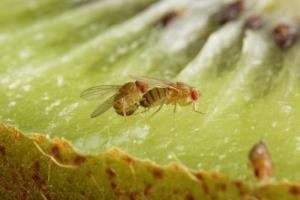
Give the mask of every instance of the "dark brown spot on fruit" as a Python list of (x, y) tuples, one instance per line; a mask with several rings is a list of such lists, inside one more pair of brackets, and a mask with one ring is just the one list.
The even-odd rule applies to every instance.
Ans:
[(226, 184), (222, 184), (220, 185), (220, 189), (222, 192), (226, 192), (227, 190), (227, 185)]
[(127, 155), (125, 155), (121, 158), (123, 158), (123, 160), (130, 164), (131, 162), (132, 164), (134, 160), (129, 156)]
[(239, 0), (231, 3), (223, 7), (220, 13), (219, 18), (219, 23), (222, 25), (230, 21), (237, 19), (240, 15), (243, 10), (244, 6), (244, 4), (243, 0)]
[(256, 15), (258, 16), (252, 16), (246, 19), (245, 26), (246, 29), (257, 30), (261, 29), (264, 25), (265, 24), (265, 20), (260, 16)]
[(165, 14), (160, 20), (159, 25), (163, 26), (161, 27), (166, 27), (170, 22), (176, 18), (181, 15), (181, 12), (176, 10), (172, 10), (174, 11), (171, 11)]
[(160, 169), (156, 168), (155, 167), (152, 171), (153, 176), (158, 179), (162, 179), (163, 177), (163, 171)]
[(241, 196), (244, 196), (245, 195), (244, 186), (242, 182), (241, 181), (238, 181), (234, 182), (234, 183), (238, 190)]
[(211, 175), (213, 179), (217, 180), (220, 179), (220, 175), (217, 173), (212, 173), (212, 175)]
[(292, 195), (296, 196), (300, 196), (300, 186), (294, 185), (292, 185), (289, 190)]
[(217, 200), (217, 197), (214, 195), (212, 195), (211, 198), (211, 200)]
[(110, 185), (113, 190), (117, 188), (117, 184), (115, 182), (111, 182)]
[(137, 192), (129, 192), (128, 195), (129, 200), (136, 200), (137, 198)]
[(4, 146), (0, 145), (0, 156), (5, 156), (6, 154), (6, 150)]
[(277, 46), (283, 49), (287, 48), (293, 45), (295, 42), (297, 38), (297, 33), (296, 29), (288, 25), (284, 24), (279, 24), (281, 25), (276, 26), (273, 31), (272, 34), (273, 35), (273, 39)]
[(152, 185), (148, 184), (146, 184), (144, 190), (144, 196), (146, 196), (146, 197), (151, 195), (153, 191), (151, 190), (153, 190)]
[(62, 159), (59, 146), (57, 145), (53, 145), (51, 149), (51, 153), (54, 157), (56, 159), (59, 161), (62, 161)]
[(185, 196), (185, 200), (195, 200), (194, 196), (191, 194), (187, 193)]
[(205, 194), (209, 194), (209, 192), (210, 192), (208, 187), (207, 184), (203, 183), (202, 186), (202, 188)]
[(17, 182), (18, 176), (14, 171), (11, 177), (12, 179), (12, 181), (15, 185)]
[(106, 173), (110, 179), (112, 179), (116, 177), (116, 173), (113, 169), (109, 167), (109, 168), (106, 169)]
[(36, 161), (33, 166), (34, 172), (34, 173), (32, 177), (32, 178), (38, 187), (39, 188), (41, 189), (45, 187), (47, 183), (46, 182), (46, 181), (41, 178), (40, 169), (40, 162), (38, 161)]
[(83, 164), (86, 160), (86, 157), (80, 155), (76, 155), (76, 157), (74, 159), (74, 164), (79, 166), (79, 165)]
[(202, 182), (204, 179), (203, 174), (199, 172), (200, 173), (195, 173), (194, 175), (198, 180)]
[(27, 192), (26, 191), (22, 192), (22, 193), (19, 199), (22, 200), (27, 200), (28, 199), (27, 196)]

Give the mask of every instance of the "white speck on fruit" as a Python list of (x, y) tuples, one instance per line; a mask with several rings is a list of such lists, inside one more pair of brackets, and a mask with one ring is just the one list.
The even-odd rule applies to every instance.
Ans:
[(24, 85), (22, 88), (24, 92), (28, 92), (30, 90), (31, 86), (29, 85)]
[(61, 117), (65, 117), (64, 118), (67, 122), (70, 121), (71, 117), (70, 114), (78, 107), (79, 103), (74, 103), (70, 105), (63, 108), (63, 109), (60, 113), (59, 111), (59, 116)]
[(17, 104), (16, 103), (15, 101), (11, 101), (8, 105), (9, 107), (13, 107)]
[(46, 36), (42, 33), (37, 33), (34, 37), (36, 41), (40, 41), (44, 39), (45, 37)]
[(23, 51), (19, 52), (19, 57), (24, 60), (28, 58), (30, 55), (30, 51), (28, 50), (21, 50)]
[(55, 107), (59, 106), (61, 103), (61, 101), (59, 100), (57, 100), (45, 108), (46, 113), (47, 115), (49, 111), (50, 111)]
[(178, 145), (177, 147), (176, 145), (176, 150), (180, 151), (184, 151), (184, 146), (182, 145)]
[(271, 126), (273, 127), (271, 128), (276, 128), (277, 126), (277, 122), (273, 121), (275, 122), (272, 122)]
[(286, 105), (282, 106), (282, 111), (285, 113), (291, 113), (292, 111), (292, 107), (289, 105)]
[(61, 76), (60, 76), (56, 78), (56, 83), (57, 87), (62, 87), (64, 83), (64, 78)]
[(16, 81), (12, 83), (7, 87), (10, 89), (14, 89), (20, 84), (20, 80), (16, 80)]
[(224, 154), (220, 155), (219, 156), (219, 160), (224, 160), (226, 157), (226, 155)]

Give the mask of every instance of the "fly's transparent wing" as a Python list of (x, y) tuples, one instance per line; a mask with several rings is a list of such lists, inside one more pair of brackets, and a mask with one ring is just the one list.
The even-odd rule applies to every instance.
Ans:
[(91, 115), (91, 118), (94, 118), (105, 112), (111, 108), (113, 104), (114, 100), (114, 99), (116, 95), (114, 95), (112, 96), (103, 102), (100, 106), (95, 109)]
[(157, 79), (156, 78), (152, 78), (144, 76), (129, 76), (133, 79), (137, 81), (144, 82), (142, 83), (147, 83), (155, 86), (158, 87), (167, 88), (165, 87), (176, 89), (176, 84), (170, 81)]
[(111, 92), (116, 92), (122, 87), (119, 85), (100, 85), (92, 87), (91, 87), (83, 91), (80, 95), (81, 98), (87, 100), (93, 100), (98, 99), (104, 95), (105, 95)]

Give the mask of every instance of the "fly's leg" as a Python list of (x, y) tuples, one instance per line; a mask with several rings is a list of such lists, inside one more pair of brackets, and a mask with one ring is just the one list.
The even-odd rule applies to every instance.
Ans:
[(153, 113), (152, 114), (150, 117), (151, 118), (157, 113), (161, 110), (164, 104), (162, 103), (157, 110)]
[(200, 114), (207, 114), (205, 113), (204, 113), (200, 111), (199, 112), (196, 108), (196, 104), (194, 102), (193, 105), (193, 111)]
[(125, 122), (127, 122), (127, 117), (125, 107), (125, 101), (123, 97), (121, 101), (122, 101), (122, 111), (123, 115), (125, 118)]
[(175, 124), (176, 126), (175, 119), (175, 115), (177, 108), (177, 104), (174, 105), (173, 114), (173, 130), (175, 130)]

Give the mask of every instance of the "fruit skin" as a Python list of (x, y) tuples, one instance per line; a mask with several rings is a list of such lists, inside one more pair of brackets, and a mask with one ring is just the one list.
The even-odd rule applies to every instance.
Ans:
[[(177, 159), (190, 168), (218, 170), (235, 179), (242, 179), (252, 172), (246, 166), (247, 154), (253, 143), (262, 138), (266, 140), (276, 155), (273, 159), (275, 166), (274, 177), (278, 180), (287, 179), (291, 181), (300, 181), (298, 172), (299, 164), (298, 148), (299, 118), (299, 46), (296, 42), (291, 48), (282, 50), (274, 46), (271, 30), (251, 31), (243, 32), (244, 16), (220, 26), (211, 25), (211, 17), (220, 6), (211, 6), (198, 10), (199, 6), (195, 6), (196, 12), (176, 18), (164, 28), (156, 26), (163, 15), (177, 6), (149, 6), (126, 15), (122, 4), (105, 9), (97, 3), (87, 6), (58, 12), (53, 15), (34, 17), (26, 24), (19, 24), (19, 19), (8, 22), (19, 29), (1, 28), (0, 106), (1, 120), (7, 124), (15, 124), (28, 135), (32, 132), (38, 132), (52, 136), (64, 137), (76, 145), (79, 150), (95, 153), (103, 152), (113, 146), (117, 146), (136, 157), (153, 159), (160, 164), (168, 163)], [(102, 83), (122, 83), (127, 80), (128, 74), (144, 74), (169, 79), (180, 79), (196, 86), (203, 93), (199, 108), (208, 114), (196, 115), (188, 109), (183, 109), (176, 114), (176, 129), (169, 128), (174, 126), (171, 111), (166, 109), (154, 118), (144, 123), (140, 116), (124, 122), (110, 113), (96, 120), (89, 119), (89, 111), (96, 105), (88, 105), (78, 99), (79, 92), (90, 85)], [(0, 6), (2, 15), (9, 7)], [(273, 29), (279, 22), (274, 21), (274, 25), (267, 24)], [(290, 190), (297, 195), (297, 189)], [(25, 6), (24, 0), (18, 4)], [(266, 9), (266, 15), (272, 11)], [(6, 151), (0, 148), (2, 154)], [(103, 12), (99, 12), (100, 6)]]

